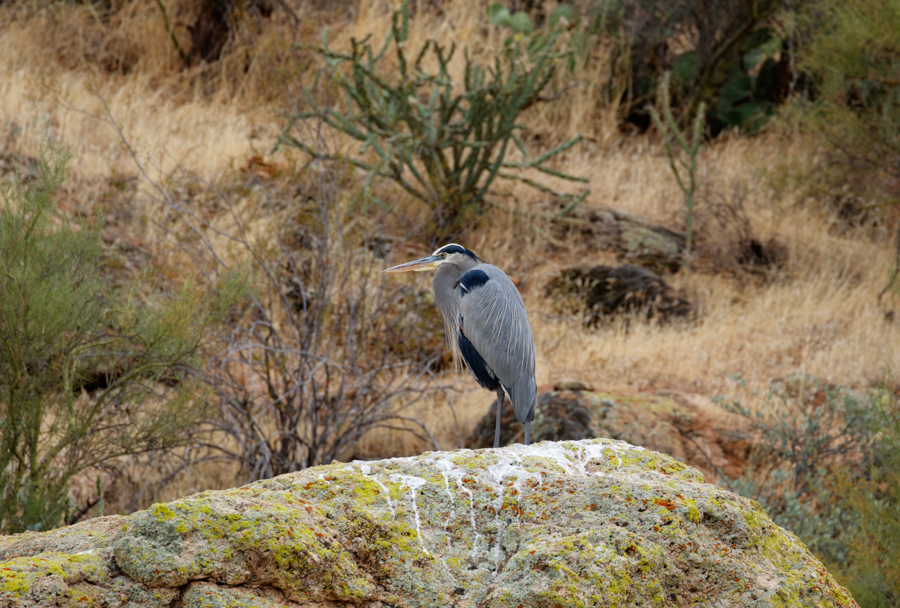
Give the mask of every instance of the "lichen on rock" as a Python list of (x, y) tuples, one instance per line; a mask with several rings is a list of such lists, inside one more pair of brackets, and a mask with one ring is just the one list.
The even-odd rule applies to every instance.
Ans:
[(37, 606), (62, 605), (226, 607), (327, 606), (649, 606), (856, 606), (852, 598), (794, 536), (775, 525), (756, 503), (703, 482), (701, 473), (669, 457), (622, 442), (598, 439), (483, 450), (427, 453), (417, 457), (322, 466), (225, 491), (199, 494), (124, 517), (105, 518), (58, 531), (0, 539), (0, 605)]

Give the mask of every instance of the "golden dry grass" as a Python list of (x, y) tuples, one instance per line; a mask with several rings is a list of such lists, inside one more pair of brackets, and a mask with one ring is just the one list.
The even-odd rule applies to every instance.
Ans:
[[(136, 168), (116, 132), (104, 121), (112, 117), (155, 177), (168, 174), (179, 165), (205, 178), (219, 177), (231, 164), (268, 151), (281, 126), (271, 107), (257, 108), (235, 92), (249, 85), (242, 83), (210, 92), (208, 80), (195, 72), (180, 72), (178, 55), (168, 38), (155, 3), (131, 2), (109, 24), (101, 24), (89, 5), (62, 5), (11, 22), (0, 30), (0, 46), (18, 51), (0, 56), (0, 133), (7, 149), (34, 155), (47, 143), (62, 143), (77, 152), (73, 167), (78, 175), (89, 178), (104, 178), (114, 174), (135, 174)], [(127, 74), (106, 64), (126, 61), (130, 57)], [(194, 6), (192, 2), (167, 2), (171, 11), (178, 5)], [(15, 10), (7, 7), (0, 16), (10, 20)], [(256, 73), (250, 70), (247, 79)]]
[[(701, 181), (710, 191), (727, 193), (740, 186), (749, 222), (760, 240), (775, 238), (786, 246), (789, 260), (772, 281), (760, 282), (741, 274), (678, 273), (670, 279), (700, 310), (698, 321), (679, 325), (620, 324), (598, 330), (584, 330), (576, 319), (560, 318), (543, 296), (544, 285), (560, 267), (573, 263), (614, 263), (612, 255), (591, 253), (590, 246), (575, 240), (551, 251), (546, 246), (541, 226), (499, 211), (483, 227), (470, 233), (469, 247), (519, 280), (530, 312), (538, 354), (538, 385), (546, 385), (564, 377), (580, 377), (602, 388), (622, 390), (679, 390), (706, 395), (731, 394), (758, 404), (772, 381), (803, 371), (845, 385), (866, 386), (889, 377), (900, 365), (900, 326), (885, 320), (885, 308), (897, 305), (889, 298), (881, 306), (875, 301), (892, 265), (891, 245), (884, 236), (835, 230), (835, 220), (812, 201), (800, 201), (794, 193), (773, 189), (770, 175), (814, 154), (814, 145), (797, 134), (774, 133), (753, 138), (726, 135), (705, 148), (700, 159)], [(59, 53), (77, 48), (79, 29), (52, 45), (34, 21), (0, 27), (0, 46), (21, 51), (0, 55), (0, 130), (4, 151), (35, 155), (46, 142), (61, 142), (76, 151), (75, 178), (89, 183), (118, 174), (137, 175), (136, 166), (112, 128), (96, 118), (106, 116), (100, 97), (156, 180), (180, 165), (213, 182), (227, 180), (232, 168), (268, 151), (281, 127), (283, 99), (262, 104), (263, 93), (251, 95), (246, 89), (265, 85), (263, 79), (250, 79), (233, 99), (192, 89), (172, 75), (173, 57), (152, 12), (122, 28), (145, 24), (142, 35), (160, 46), (146, 49), (147, 65), (138, 63), (128, 75), (86, 69), (83, 62), (73, 67), (59, 60)], [(675, 228), (683, 227), (683, 200), (660, 144), (653, 136), (627, 137), (612, 129), (611, 109), (598, 104), (599, 73), (579, 75), (591, 84), (558, 103), (530, 110), (525, 120), (531, 129), (556, 141), (580, 132), (590, 140), (565, 154), (557, 168), (590, 179), (591, 194), (586, 204), (614, 207)], [(475, 55), (485, 59), (501, 42), (503, 33), (486, 28), (483, 7), (459, 0), (444, 3), (440, 17), (429, 16), (422, 7), (409, 44), (414, 48), (430, 36), (479, 49)], [(335, 45), (373, 31), (377, 41), (386, 33), (394, 1), (362, 1), (356, 21), (341, 29)], [(464, 434), (494, 401), (465, 376), (453, 381), (462, 391), (453, 398)], [(413, 453), (428, 447), (404, 434), (367, 436), (360, 449), (371, 456)], [(136, 221), (143, 227), (117, 225), (122, 237), (154, 241), (153, 252), (165, 265), (166, 238), (140, 222), (157, 207), (138, 196)], [(436, 403), (420, 412), (445, 448), (458, 445), (460, 437), (444, 405)], [(391, 236), (403, 246), (392, 264), (427, 249), (406, 233)], [(395, 217), (392, 225), (406, 229), (422, 220), (410, 205), (412, 218)], [(527, 209), (542, 204), (536, 196), (522, 192), (518, 202)], [(171, 490), (171, 495), (199, 487), (193, 480)], [(734, 374), (747, 381), (742, 389), (730, 379)], [(71, 18), (84, 24), (89, 16), (81, 12)], [(461, 52), (453, 69), (461, 70)]]
[[(760, 241), (774, 237), (787, 246), (789, 262), (772, 283), (760, 286), (747, 277), (725, 278), (696, 274), (671, 278), (703, 312), (697, 324), (663, 327), (644, 325), (586, 333), (560, 321), (534, 323), (547, 382), (558, 374), (579, 371), (606, 384), (639, 388), (679, 388), (713, 395), (727, 390), (731, 384), (726, 378), (737, 373), (754, 389), (766, 390), (770, 381), (798, 372), (813, 373), (833, 383), (867, 385), (880, 380), (900, 362), (894, 345), (900, 334), (896, 325), (885, 321), (884, 310), (875, 300), (887, 281), (892, 259), (891, 244), (886, 240), (834, 231), (834, 221), (814, 206), (801, 206), (793, 197), (765, 188), (765, 174), (787, 154), (809, 153), (801, 140), (774, 136), (751, 139), (723, 138), (707, 148), (699, 161), (709, 180), (722, 185), (744, 184), (748, 192), (745, 206), (753, 229)], [(647, 140), (595, 150), (588, 160), (575, 161), (566, 168), (592, 176), (592, 200), (678, 227), (682, 211), (681, 196), (658, 146)], [(539, 290), (534, 291), (531, 308), (540, 308)], [(556, 266), (553, 260), (547, 260), (548, 271)]]

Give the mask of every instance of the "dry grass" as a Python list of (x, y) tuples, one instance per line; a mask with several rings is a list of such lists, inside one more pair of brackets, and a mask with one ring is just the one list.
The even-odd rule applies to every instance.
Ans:
[[(205, 178), (216, 178), (234, 164), (269, 151), (280, 128), (285, 96), (290, 92), (290, 80), (297, 75), (296, 54), (291, 52), (291, 38), (314, 34), (311, 28), (288, 29), (278, 22), (268, 34), (254, 38), (252, 50), (240, 39), (229, 58), (217, 65), (186, 69), (167, 33), (155, 2), (128, 0), (108, 20), (97, 14), (90, 4), (59, 3), (35, 12), (22, 8), (29, 3), (11, 3), (0, 8), (0, 20), (9, 24), (0, 29), (0, 46), (18, 51), (0, 55), (0, 140), (6, 148), (33, 155), (46, 143), (62, 143), (76, 152), (75, 171), (85, 178), (103, 178), (118, 174), (133, 175), (137, 170), (116, 133), (104, 122), (108, 117), (105, 105), (139, 155), (157, 175), (166, 175), (179, 165)], [(199, 4), (190, 0), (166, 1), (176, 35), (183, 41), (190, 40), (186, 25)], [(260, 106), (256, 91), (273, 102)]]
[[(85, 178), (104, 178), (118, 174), (135, 174), (135, 166), (114, 130), (104, 122), (106, 114), (101, 97), (108, 104), (111, 114), (142, 159), (160, 176), (169, 173), (179, 164), (200, 175), (208, 177), (218, 176), (235, 162), (266, 151), (278, 131), (276, 122), (269, 116), (261, 116), (238, 105), (196, 98), (189, 102), (173, 99), (166, 90), (154, 90), (148, 77), (137, 76), (122, 83), (119, 78), (101, 80), (90, 75), (70, 72), (53, 66), (45, 70), (38, 65), (18, 68), (6, 63), (0, 66), (0, 133), (6, 133), (6, 148), (35, 156), (43, 144), (57, 143), (69, 146), (77, 155), (72, 168)], [(0, 31), (0, 44), (13, 49), (19, 42), (7, 32)]]
[[(891, 246), (884, 237), (835, 231), (834, 220), (813, 204), (772, 189), (768, 174), (812, 153), (811, 145), (798, 135), (774, 134), (753, 138), (726, 135), (704, 149), (700, 161), (701, 179), (712, 191), (727, 192), (739, 185), (746, 194), (745, 209), (755, 234), (762, 239), (775, 238), (788, 247), (787, 265), (769, 282), (699, 273), (679, 274), (670, 278), (702, 311), (698, 322), (664, 327), (636, 324), (586, 331), (573, 319), (560, 319), (543, 298), (543, 286), (558, 268), (573, 263), (609, 263), (611, 256), (591, 257), (589, 245), (574, 240), (548, 254), (542, 226), (498, 211), (486, 226), (472, 233), (467, 245), (486, 259), (508, 270), (522, 286), (537, 341), (539, 386), (573, 375), (610, 390), (679, 390), (706, 395), (733, 394), (759, 401), (753, 390), (766, 391), (772, 381), (799, 372), (812, 373), (836, 384), (871, 385), (900, 367), (900, 327), (887, 321), (875, 298), (885, 283), (892, 261)], [(0, 29), (0, 46), (20, 51), (0, 55), (0, 138), (4, 151), (34, 155), (47, 142), (63, 142), (78, 154), (73, 167), (78, 180), (91, 183), (116, 175), (136, 175), (136, 167), (114, 130), (95, 117), (105, 115), (99, 94), (139, 155), (160, 178), (179, 165), (213, 182), (228, 181), (231, 170), (254, 155), (266, 155), (280, 129), (283, 99), (261, 104), (266, 94), (247, 91), (265, 84), (262, 78), (244, 80), (242, 93), (231, 98), (189, 86), (172, 73), (173, 55), (157, 25), (140, 30), (160, 46), (146, 49), (146, 64), (136, 63), (128, 74), (67, 65), (58, 56), (77, 47), (79, 33), (89, 45), (88, 25), (65, 37), (58, 26), (39, 36), (40, 22), (16, 22)], [(556, 141), (580, 132), (592, 140), (564, 154), (559, 169), (591, 179), (589, 204), (615, 207), (676, 228), (682, 227), (683, 200), (659, 143), (653, 137), (624, 137), (611, 130), (611, 110), (598, 103), (599, 72), (579, 75), (592, 84), (557, 104), (532, 110), (525, 119), (533, 131)], [(461, 0), (443, 3), (443, 13), (415, 26), (409, 45), (420, 45), (428, 35), (474, 47), (483, 59), (502, 42), (500, 32), (486, 29), (482, 7)], [(494, 398), (463, 376), (454, 381), (462, 391), (454, 396), (459, 422), (464, 434), (489, 407)], [(392, 2), (362, 2), (356, 22), (344, 28), (335, 43), (374, 31), (376, 41), (387, 31)], [(399, 251), (392, 264), (428, 249), (415, 241), (416, 209), (407, 217), (395, 217), (384, 224)], [(374, 435), (365, 439), (360, 450), (370, 456), (410, 454), (427, 447), (405, 435)], [(458, 427), (438, 402), (420, 412), (424, 421), (433, 427), (443, 448), (459, 445)], [(152, 252), (165, 264), (166, 238), (147, 227), (136, 229), (125, 220), (114, 227), (121, 239), (157, 240)], [(137, 197), (135, 223), (156, 208)], [(535, 196), (523, 193), (517, 203), (528, 209), (542, 204)], [(194, 478), (173, 489), (175, 493), (201, 487)], [(72, 22), (86, 24), (90, 16), (79, 9)], [(748, 387), (738, 390), (730, 376), (745, 378)], [(47, 36), (61, 36), (57, 46), (47, 45)], [(139, 18), (116, 34), (124, 38)], [(153, 13), (145, 14), (145, 24), (155, 23)], [(263, 42), (273, 48), (279, 45), (268, 37)], [(307, 35), (317, 29), (306, 22)]]
[[(765, 392), (772, 380), (802, 372), (815, 374), (833, 383), (868, 385), (880, 381), (900, 363), (895, 345), (900, 333), (897, 325), (888, 322), (876, 299), (887, 280), (893, 255), (889, 241), (834, 231), (834, 220), (811, 205), (802, 206), (790, 196), (768, 190), (765, 177), (783, 157), (773, 151), (801, 154), (807, 152), (802, 139), (775, 136), (750, 139), (722, 138), (706, 149), (700, 161), (706, 180), (725, 188), (741, 183), (747, 192), (746, 211), (755, 235), (762, 241), (773, 237), (788, 247), (788, 261), (772, 282), (761, 284), (745, 275), (729, 278), (701, 274), (677, 275), (670, 279), (702, 310), (699, 323), (664, 327), (637, 325), (585, 332), (575, 323), (557, 320), (538, 312), (534, 321), (542, 380), (548, 383), (562, 376), (577, 374), (604, 386), (645, 390), (678, 389), (714, 395), (733, 390), (730, 377), (735, 374), (747, 381), (748, 387)], [(591, 175), (592, 201), (644, 216), (674, 227), (683, 226), (681, 197), (664, 157), (655, 142), (643, 139), (598, 147), (582, 159), (571, 159), (566, 170)], [(536, 281), (527, 298), (532, 310), (541, 310), (541, 284), (560, 264), (560, 259), (546, 259), (537, 243), (531, 253)], [(521, 268), (521, 255), (508, 246), (499, 263)], [(574, 243), (564, 261), (585, 263)]]

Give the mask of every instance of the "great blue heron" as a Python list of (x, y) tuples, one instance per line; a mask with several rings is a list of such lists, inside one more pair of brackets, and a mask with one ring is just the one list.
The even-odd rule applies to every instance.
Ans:
[(469, 250), (457, 244), (448, 244), (435, 251), (431, 256), (389, 268), (383, 272), (392, 273), (434, 270), (433, 289), (436, 303), (444, 323), (448, 341), (457, 361), (461, 359), (480, 385), (497, 393), (494, 449), (499, 447), (501, 416), (505, 390), (509, 395), (516, 417), (524, 425), (525, 445), (529, 444), (530, 424), (533, 419), (537, 397), (535, 377), (535, 350), (532, 332), (521, 296), (513, 283), (501, 269), (486, 263)]

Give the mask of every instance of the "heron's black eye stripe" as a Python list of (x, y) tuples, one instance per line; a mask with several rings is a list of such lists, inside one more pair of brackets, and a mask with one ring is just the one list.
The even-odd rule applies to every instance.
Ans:
[(464, 296), (473, 290), (486, 284), (490, 279), (486, 273), (479, 269), (473, 269), (468, 272), (461, 278), (460, 283), (463, 297)]
[(455, 244), (450, 244), (442, 247), (436, 251), (434, 255), (441, 254), (446, 257), (447, 255), (456, 253), (465, 255), (473, 259), (477, 259), (474, 253), (463, 247), (459, 245)]

